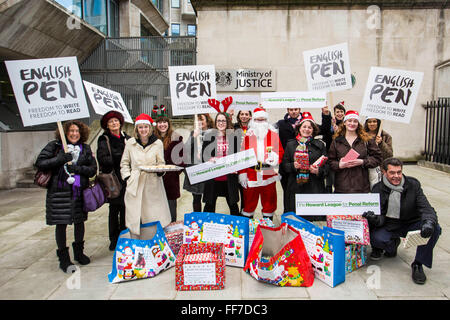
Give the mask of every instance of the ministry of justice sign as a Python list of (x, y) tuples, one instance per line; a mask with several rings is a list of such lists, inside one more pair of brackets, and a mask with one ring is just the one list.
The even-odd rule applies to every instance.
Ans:
[(271, 69), (216, 69), (216, 83), (217, 91), (276, 91), (276, 72)]

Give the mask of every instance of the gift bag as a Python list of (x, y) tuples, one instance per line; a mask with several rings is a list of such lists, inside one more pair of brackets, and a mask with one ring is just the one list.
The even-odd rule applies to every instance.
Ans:
[(230, 266), (243, 267), (245, 263), (248, 251), (249, 229), (249, 218), (216, 213), (200, 212), (195, 212), (184, 215), (184, 221), (185, 229), (183, 239), (183, 244), (198, 243), (223, 243), (225, 251), (226, 265)]
[(201, 290), (217, 290), (224, 289), (225, 281), (225, 255), (224, 244), (220, 243), (194, 243), (190, 244), (183, 244), (180, 249), (179, 253), (176, 260), (176, 290), (182, 291)]
[(346, 273), (350, 273), (361, 267), (365, 265), (367, 260), (367, 246), (365, 245), (351, 244), (347, 244), (345, 247), (345, 254), (346, 260), (345, 265)]
[(171, 223), (164, 228), (164, 232), (169, 244), (169, 245), (173, 252), (175, 256), (178, 254), (179, 249), (180, 249), (183, 242), (184, 225), (184, 221), (177, 221)]
[(282, 215), (282, 222), (287, 223), (299, 231), (311, 261), (315, 276), (317, 278), (331, 287), (333, 287), (345, 281), (345, 249), (344, 232), (326, 227), (321, 228), (293, 213), (293, 211)]
[(340, 230), (345, 232), (345, 244), (353, 244), (370, 245), (370, 236), (368, 222), (364, 217), (357, 215), (327, 215), (327, 226), (334, 229)]
[(176, 258), (171, 249), (166, 238), (162, 227), (159, 221), (141, 224), (139, 236), (133, 234), (127, 229), (122, 231), (119, 236), (113, 258), (112, 271), (108, 276), (109, 282), (114, 283), (137, 279), (150, 278), (155, 276), (159, 273), (175, 265)]
[(306, 250), (299, 232), (284, 222), (277, 228), (262, 226), (258, 226), (256, 234), (245, 265), (244, 270), (257, 280), (280, 286), (298, 286), (309, 287), (313, 285), (314, 279), (314, 274), (309, 256)]
[(265, 226), (274, 227), (274, 224), (270, 218), (261, 218), (259, 219), (249, 219), (249, 251), (251, 247), (254, 239), (254, 237), (255, 237), (258, 225)]

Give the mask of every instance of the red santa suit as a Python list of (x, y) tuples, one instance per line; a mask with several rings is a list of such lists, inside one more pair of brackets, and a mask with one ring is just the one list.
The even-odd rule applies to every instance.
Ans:
[[(262, 212), (264, 217), (272, 217), (277, 207), (276, 181), (279, 181), (279, 175), (275, 169), (282, 161), (284, 151), (279, 138), (278, 133), (269, 127), (264, 137), (258, 137), (250, 127), (244, 139), (241, 150), (246, 150), (253, 149), (256, 155), (258, 162), (257, 166), (244, 169), (239, 172), (239, 182), (243, 185), (244, 207), (242, 211), (243, 216), (253, 217), (256, 207), (261, 196)], [(262, 115), (267, 119), (267, 113), (261, 108), (254, 109), (253, 120)]]

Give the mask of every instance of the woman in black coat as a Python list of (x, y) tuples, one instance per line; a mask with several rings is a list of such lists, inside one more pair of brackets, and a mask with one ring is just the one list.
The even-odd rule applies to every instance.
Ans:
[[(104, 130), (103, 134), (98, 138), (97, 145), (97, 159), (100, 171), (104, 173), (110, 173), (113, 169), (122, 186), (120, 196), (109, 200), (109, 215), (108, 222), (110, 245), (108, 250), (115, 251), (116, 244), (121, 231), (126, 229), (125, 222), (125, 208), (124, 197), (126, 185), (121, 176), (120, 169), (120, 163), (124, 150), (126, 141), (131, 137), (121, 131), (125, 119), (121, 113), (114, 111), (110, 111), (101, 117), (101, 126)], [(109, 150), (107, 141), (109, 141), (111, 152)]]
[(63, 126), (68, 146), (68, 153), (64, 152), (58, 129), (56, 133), (56, 140), (49, 142), (38, 156), (34, 166), (43, 171), (51, 170), (51, 178), (49, 182), (46, 198), (46, 221), (48, 225), (56, 225), (55, 235), (58, 248), (57, 253), (60, 263), (60, 267), (65, 273), (72, 264), (66, 244), (66, 229), (68, 224), (74, 224), (74, 236), (75, 240), (72, 244), (74, 252), (74, 259), (84, 266), (91, 261), (83, 252), (84, 246), (84, 223), (87, 219), (87, 212), (83, 212), (83, 191), (89, 184), (89, 178), (96, 174), (97, 166), (90, 147), (85, 143), (89, 135), (89, 128), (83, 123), (76, 120), (66, 122)]
[[(296, 127), (297, 136), (295, 140), (293, 139), (288, 141), (286, 147), (281, 165), (288, 176), (287, 189), (286, 187), (287, 206), (286, 211), (291, 211), (296, 212), (295, 195), (301, 193), (307, 194), (318, 193), (326, 193), (324, 180), (328, 174), (329, 170), (325, 157), (319, 166), (312, 165), (321, 157), (327, 155), (326, 146), (322, 140), (313, 138), (318, 134), (319, 129), (309, 112), (304, 112), (301, 122)], [(317, 220), (324, 220), (324, 216), (302, 216), (310, 221)]]
[[(239, 135), (234, 134), (233, 127), (230, 116), (223, 112), (217, 114), (215, 121), (215, 129), (212, 129), (205, 133), (202, 148), (202, 158), (203, 162), (211, 161), (215, 158), (221, 157), (235, 153), (240, 150), (240, 143), (241, 139)], [(203, 212), (215, 212), (216, 206), (216, 201), (219, 196), (225, 197), (230, 210), (230, 214), (235, 215), (239, 215), (238, 200), (239, 202), (238, 175), (235, 173), (231, 173), (224, 176), (215, 178), (205, 181), (203, 200), (205, 204)]]

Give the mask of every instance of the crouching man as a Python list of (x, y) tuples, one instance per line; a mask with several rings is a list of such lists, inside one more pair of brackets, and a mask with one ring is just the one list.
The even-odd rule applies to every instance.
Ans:
[(435, 211), (428, 201), (422, 190), (420, 183), (417, 179), (403, 175), (402, 172), (403, 163), (398, 159), (394, 158), (388, 158), (382, 163), (383, 179), (374, 186), (371, 192), (380, 194), (380, 203), (381, 215), (376, 215), (372, 212), (367, 212), (363, 214), (369, 221), (372, 252), (370, 256), (371, 260), (380, 260), (384, 252), (385, 257), (395, 257), (397, 254), (397, 249), (400, 243), (400, 237), (405, 237), (408, 231), (419, 230), (422, 237), (429, 238), (428, 243), (417, 247), (415, 259), (411, 265), (412, 269), (412, 279), (417, 284), (424, 284), (426, 280), (422, 265), (432, 268), (433, 250), (441, 233), (441, 228), (438, 223), (438, 219)]

